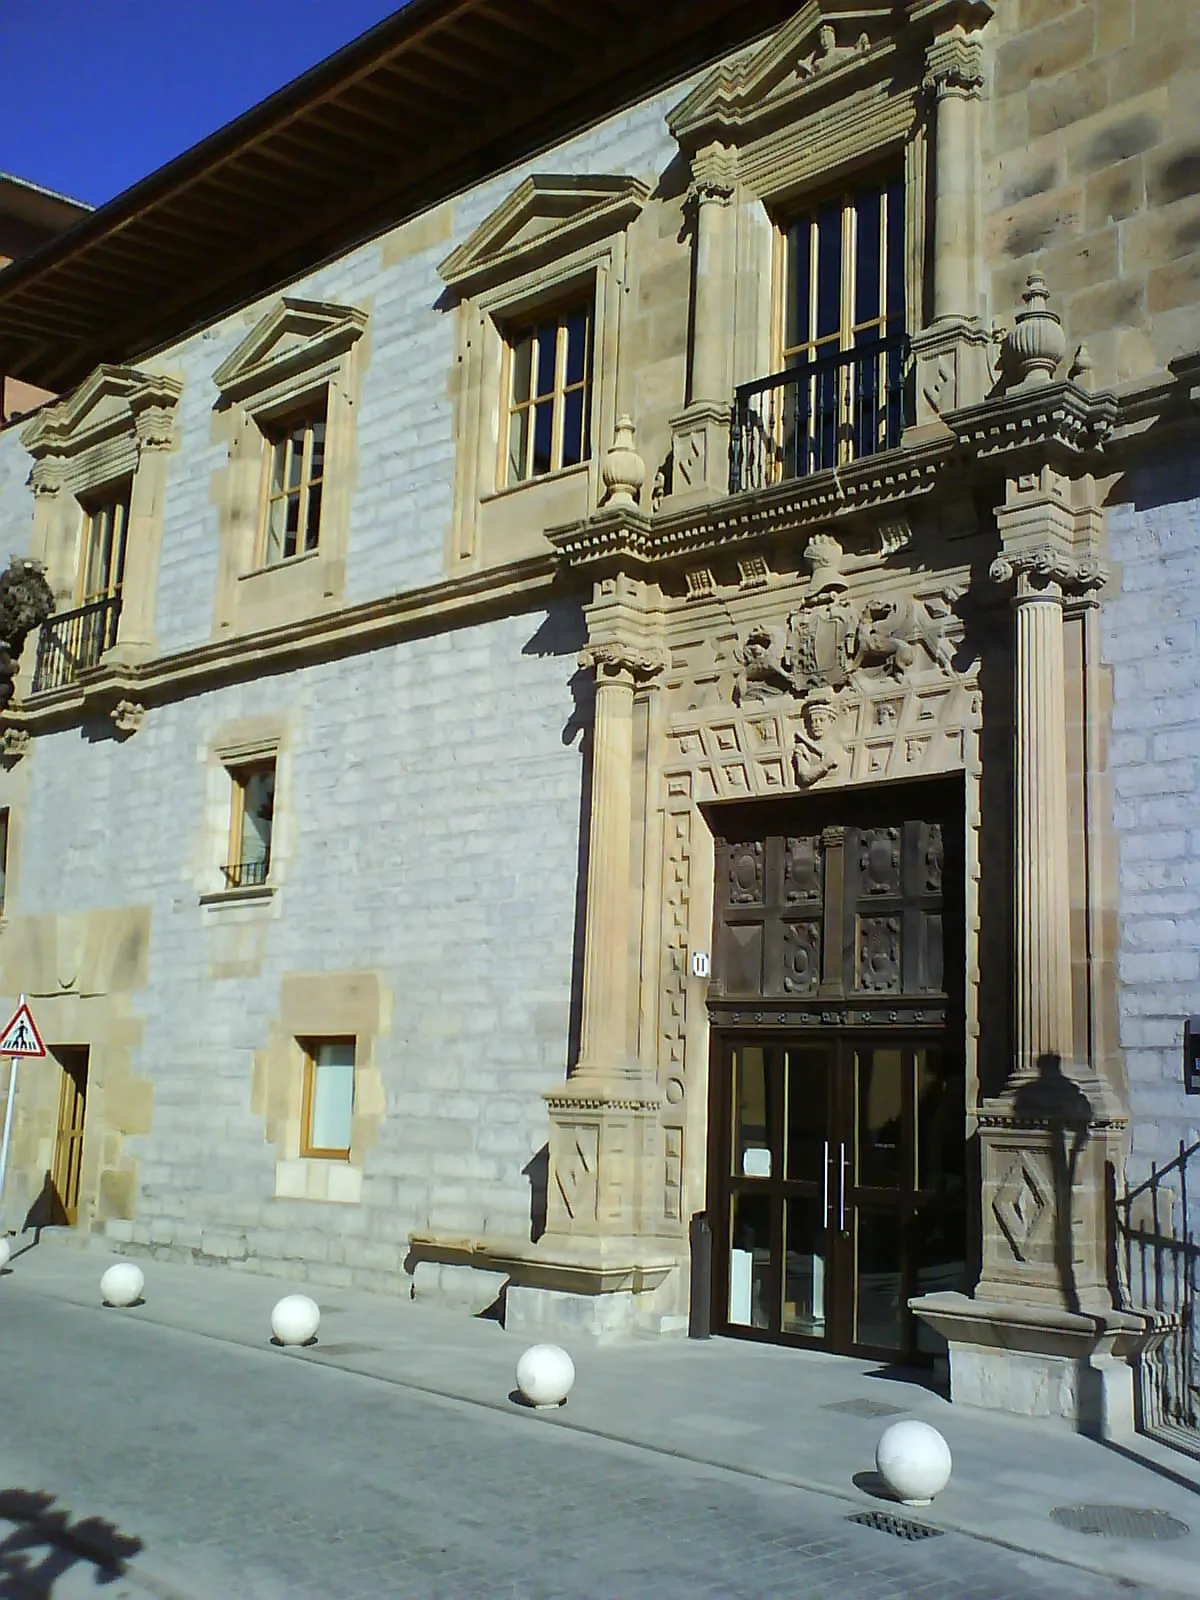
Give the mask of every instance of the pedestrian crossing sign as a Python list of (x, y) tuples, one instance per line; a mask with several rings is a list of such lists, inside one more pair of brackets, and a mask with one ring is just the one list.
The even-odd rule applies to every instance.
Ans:
[(0, 1056), (42, 1058), (46, 1052), (24, 995), (22, 995), (17, 1009), (0, 1036)]

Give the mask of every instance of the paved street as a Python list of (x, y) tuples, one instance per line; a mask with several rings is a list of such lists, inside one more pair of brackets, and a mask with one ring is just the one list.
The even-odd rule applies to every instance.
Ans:
[[(354, 1597), (590, 1597), (737, 1596), (1032, 1600), (1100, 1600), (1165, 1592), (1091, 1574), (953, 1533), (912, 1544), (846, 1521), (849, 1506), (825, 1496), (551, 1426), (541, 1416), (433, 1396), (281, 1352), (222, 1343), (95, 1306), (71, 1305), (30, 1293), (12, 1275), (0, 1291), (4, 1342), (0, 1378), (0, 1598), (14, 1600), (45, 1594), (64, 1600), (91, 1593), (170, 1600), (350, 1600)], [(104, 1550), (131, 1555), (127, 1575), (116, 1577)]]

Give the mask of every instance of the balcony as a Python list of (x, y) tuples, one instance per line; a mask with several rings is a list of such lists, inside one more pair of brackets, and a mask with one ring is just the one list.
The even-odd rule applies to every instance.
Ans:
[(42, 625), (31, 693), (36, 695), (67, 686), (74, 682), (80, 672), (97, 665), (105, 652), (116, 643), (121, 604), (120, 590), (72, 611), (55, 615)]
[(903, 429), (912, 419), (908, 335), (898, 332), (807, 362), (739, 387), (735, 392), (730, 441), (730, 493), (756, 489), (830, 469), (897, 446)]
[(227, 864), (222, 867), (226, 888), (230, 890), (265, 886), (269, 875), (270, 861), (269, 855), (260, 859)]

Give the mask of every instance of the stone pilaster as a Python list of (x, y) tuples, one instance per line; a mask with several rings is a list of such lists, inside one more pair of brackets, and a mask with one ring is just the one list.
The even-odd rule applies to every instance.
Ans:
[(162, 522), (175, 408), (152, 404), (136, 411), (134, 418), (138, 456), (137, 469), (133, 475), (122, 591), (122, 602), (115, 644), (105, 653), (105, 665), (133, 664), (150, 658), (155, 652), (155, 618)]
[(982, 42), (957, 19), (928, 46), (923, 86), (933, 103), (934, 166), (932, 302), (928, 324), (912, 339), (917, 368), (917, 424), (927, 424), (960, 407), (980, 401), (986, 392), (988, 335), (979, 317), (978, 264), (980, 235), (980, 97), (984, 80)]
[(693, 160), (693, 180), (688, 196), (694, 223), (694, 286), (692, 359), (687, 408), (671, 420), (673, 447), (672, 506), (698, 503), (724, 495), (728, 489), (730, 420), (733, 378), (733, 333), (735, 286), (735, 241), (736, 153), (717, 143), (699, 150)]

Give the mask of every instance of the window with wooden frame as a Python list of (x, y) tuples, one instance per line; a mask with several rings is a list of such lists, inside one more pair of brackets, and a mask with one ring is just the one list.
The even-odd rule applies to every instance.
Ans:
[(223, 869), (226, 887), (230, 889), (259, 887), (266, 884), (270, 871), (276, 768), (274, 759), (229, 768), (232, 788), (228, 860)]
[(832, 467), (898, 444), (906, 418), (907, 345), (905, 184), (902, 175), (885, 174), (834, 192), (788, 217), (779, 228), (777, 344), (783, 373), (759, 402), (770, 407), (769, 427), (775, 442), (777, 477), (792, 477)]
[(356, 1040), (352, 1038), (303, 1041), (304, 1071), (301, 1127), (301, 1157), (349, 1160), (352, 1141)]
[(281, 419), (263, 423), (265, 443), (260, 508), (259, 567), (273, 566), (316, 550), (319, 542), (325, 459), (327, 395), (323, 392), (319, 399)]
[(506, 340), (507, 392), (506, 467), (501, 480), (509, 487), (585, 462), (591, 457), (592, 312), (590, 303), (568, 307), (525, 327), (509, 330)]
[(0, 808), (0, 918), (3, 918), (5, 911), (10, 831), (10, 808)]
[(85, 517), (78, 581), (78, 604), (82, 606), (119, 597), (124, 575), (132, 483), (127, 480), (101, 493), (79, 500)]

